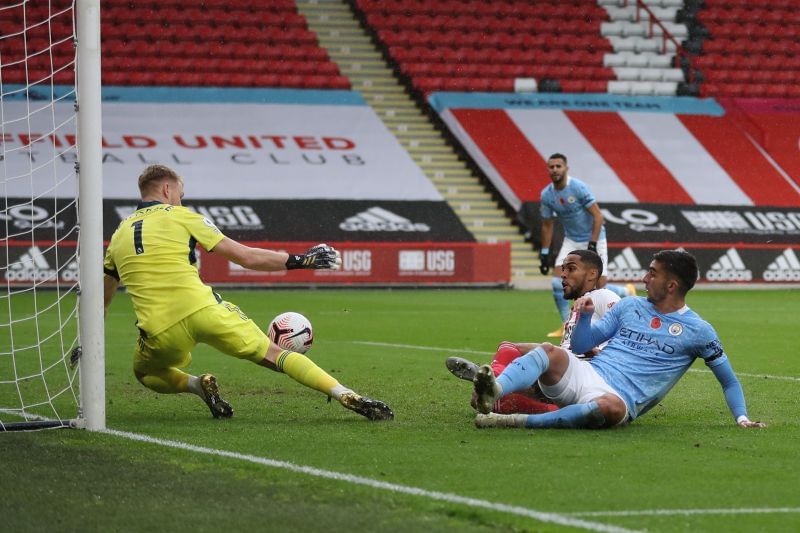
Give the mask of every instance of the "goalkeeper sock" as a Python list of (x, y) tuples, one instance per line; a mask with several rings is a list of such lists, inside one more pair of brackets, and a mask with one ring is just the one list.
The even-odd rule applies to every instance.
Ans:
[(504, 395), (530, 388), (549, 367), (549, 360), (543, 348), (539, 347), (526, 354), (516, 359), (504, 369), (501, 375), (497, 377), (496, 381), (501, 387)]
[(282, 351), (278, 356), (276, 362), (277, 370), (286, 374), (296, 381), (308, 387), (319, 391), (329, 396), (334, 396), (337, 391), (340, 394), (345, 391), (338, 390), (336, 386), (341, 387), (337, 380), (328, 374), (308, 358), (306, 356), (296, 352)]
[(553, 277), (552, 282), (553, 296), (555, 304), (561, 318), (562, 323), (566, 321), (569, 317), (569, 302), (564, 297), (564, 290), (559, 277)]
[(549, 428), (578, 429), (599, 428), (606, 422), (596, 401), (590, 401), (592, 402), (570, 405), (549, 413), (529, 415), (526, 420), (525, 427), (530, 428)]

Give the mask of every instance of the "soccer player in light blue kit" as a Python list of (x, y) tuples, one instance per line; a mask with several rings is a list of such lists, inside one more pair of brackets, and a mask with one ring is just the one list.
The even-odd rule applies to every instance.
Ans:
[[(555, 262), (554, 276), (552, 280), (553, 297), (563, 325), (569, 315), (569, 302), (565, 299), (561, 281), (561, 265), (568, 252), (578, 249), (588, 249), (599, 254), (605, 270), (608, 264), (607, 240), (604, 225), (604, 219), (594, 195), (586, 184), (568, 174), (567, 158), (564, 154), (556, 153), (548, 157), (547, 166), (552, 183), (547, 185), (541, 192), (540, 203), (540, 211), (542, 222), (541, 234), (540, 271), (543, 275), (548, 275), (550, 268), (550, 246), (552, 242), (554, 221), (557, 217), (563, 226), (565, 237)], [(623, 287), (616, 285), (608, 285), (606, 276), (602, 276), (598, 282), (598, 287), (610, 289), (622, 298), (635, 294), (635, 287), (631, 283)], [(548, 337), (562, 337), (563, 327), (548, 334)]]
[(648, 296), (623, 299), (594, 324), (589, 323), (594, 307), (591, 297), (581, 297), (573, 307), (581, 313), (572, 335), (572, 352), (581, 353), (605, 341), (609, 344), (593, 359), (584, 362), (562, 348), (544, 344), (514, 361), (495, 379), (490, 367), (482, 366), (474, 380), (478, 411), (488, 413), (496, 400), (504, 395), (530, 387), (537, 379), (543, 392), (562, 408), (551, 413), (532, 415), (478, 414), (475, 422), (478, 427), (577, 428), (604, 428), (627, 423), (642, 415), (662, 400), (698, 357), (702, 359), (721, 385), (727, 404), (737, 424), (744, 428), (765, 427), (764, 423), (749, 421), (743, 391), (713, 327), (685, 304), (685, 295), (694, 286), (698, 273), (696, 259), (686, 251), (666, 250), (655, 254), (643, 279)]

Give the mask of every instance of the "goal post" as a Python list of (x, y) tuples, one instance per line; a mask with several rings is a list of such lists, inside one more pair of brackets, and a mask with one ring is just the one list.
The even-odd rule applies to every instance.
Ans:
[(103, 260), (102, 151), (101, 96), (100, 0), (75, 0), (75, 18), (77, 26), (76, 80), (77, 86), (78, 127), (77, 136), (79, 185), (78, 216), (80, 222), (79, 241), (79, 273), (80, 285), (79, 308), (80, 338), (82, 353), (80, 360), (80, 402), (82, 418), (87, 430), (105, 430), (105, 390)]
[(105, 368), (104, 357), (102, 159), (100, 51), (100, 0), (16, 0), (0, 4), (0, 431), (71, 427), (101, 430), (105, 428)]

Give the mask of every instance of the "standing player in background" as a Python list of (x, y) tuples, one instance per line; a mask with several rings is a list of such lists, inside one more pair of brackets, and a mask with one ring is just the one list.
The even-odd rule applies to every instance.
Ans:
[(235, 305), (225, 301), (200, 280), (196, 265), (195, 246), (199, 243), (206, 251), (216, 253), (237, 264), (253, 270), (274, 271), (293, 269), (338, 269), (341, 264), (340, 252), (324, 244), (314, 246), (304, 254), (297, 255), (246, 246), (223, 235), (212, 222), (181, 205), (184, 189), (183, 179), (167, 166), (151, 165), (138, 178), (141, 200), (136, 211), (122, 222), (112, 236), (104, 261), (104, 292), (106, 313), (120, 283), (126, 285), (134, 307), (140, 336), (134, 351), (134, 372), (138, 381), (151, 390), (168, 394), (189, 392), (197, 395), (207, 404), (214, 418), (230, 418), (233, 414), (232, 406), (220, 397), (216, 378), (211, 374), (191, 375), (180, 370), (191, 362), (190, 350), (198, 343), (202, 342), (236, 358), (247, 360), (275, 371), (285, 373), (298, 382), (336, 399), (345, 407), (371, 420), (392, 419), (392, 409), (382, 402), (364, 397), (345, 387), (302, 354), (281, 349), (250, 319)]
[(572, 333), (571, 348), (579, 353), (603, 342), (609, 342), (594, 358), (584, 362), (562, 348), (544, 344), (510, 364), (496, 380), (488, 364), (480, 368), (474, 382), (479, 413), (489, 413), (498, 398), (528, 387), (537, 379), (543, 393), (564, 407), (552, 413), (533, 415), (478, 414), (475, 422), (478, 427), (563, 428), (604, 428), (627, 423), (644, 414), (661, 401), (695, 361), (700, 357), (719, 382), (729, 409), (737, 425), (746, 428), (765, 427), (762, 423), (749, 420), (742, 388), (712, 326), (686, 305), (685, 298), (697, 280), (698, 270), (695, 257), (685, 251), (665, 250), (654, 255), (644, 279), (647, 298), (637, 297), (623, 299), (593, 325), (590, 321), (595, 305), (590, 295), (577, 300), (574, 307), (580, 316)]
[[(559, 218), (564, 230), (564, 240), (554, 264), (555, 268), (552, 280), (553, 297), (562, 322), (566, 322), (569, 314), (569, 304), (565, 298), (561, 282), (561, 265), (568, 251), (579, 249), (587, 249), (597, 253), (601, 257), (604, 268), (608, 265), (607, 243), (603, 216), (594, 195), (585, 183), (569, 175), (566, 156), (556, 152), (548, 158), (547, 165), (552, 183), (547, 185), (541, 192), (540, 212), (542, 221), (541, 233), (540, 272), (546, 276), (550, 270), (550, 246), (553, 236), (554, 218)], [(598, 287), (605, 287), (622, 297), (635, 294), (635, 287), (631, 283), (623, 287), (616, 285), (607, 285), (607, 279), (604, 274), (598, 281)], [(563, 327), (549, 333), (547, 337), (561, 337), (564, 332)]]
[[(597, 253), (587, 250), (574, 250), (565, 257), (562, 267), (561, 282), (566, 300), (576, 300), (585, 295), (591, 296), (596, 305), (591, 322), (598, 320), (621, 299), (607, 288), (597, 288), (597, 283), (603, 272), (602, 261)], [(517, 413), (534, 414), (555, 411), (557, 406), (541, 396), (541, 392), (532, 388), (510, 394), (499, 399), (492, 408), (492, 412), (504, 414)], [(540, 346), (538, 343), (513, 343), (505, 341), (500, 344), (491, 363), (491, 369), (495, 376), (499, 376), (508, 365), (518, 358)], [(473, 382), (479, 368), (478, 364), (460, 357), (451, 357), (446, 360), (446, 366), (455, 376)], [(561, 343), (562, 348), (570, 351), (570, 338), (578, 318), (578, 312), (573, 310), (564, 326), (564, 333)], [(604, 345), (603, 344), (584, 354), (575, 354), (580, 359), (594, 357)], [(475, 407), (476, 398), (473, 393), (472, 406)]]

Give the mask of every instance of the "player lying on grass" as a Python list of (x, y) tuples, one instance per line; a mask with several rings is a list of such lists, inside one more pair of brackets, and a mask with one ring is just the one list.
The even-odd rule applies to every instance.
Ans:
[[(591, 296), (583, 296), (573, 306), (580, 316), (571, 336), (571, 349), (579, 354), (603, 342), (609, 342), (598, 355), (589, 360), (581, 360), (563, 348), (544, 344), (510, 364), (496, 379), (489, 365), (481, 366), (475, 378), (478, 414), (475, 421), (477, 427), (566, 428), (604, 428), (627, 423), (642, 415), (662, 400), (698, 357), (703, 359), (721, 385), (728, 406), (737, 424), (744, 428), (765, 427), (764, 423), (749, 421), (743, 391), (714, 329), (686, 305), (685, 296), (697, 280), (698, 270), (695, 258), (685, 251), (667, 250), (655, 254), (643, 279), (648, 298), (632, 297), (621, 300), (598, 323), (589, 323), (595, 307)], [(563, 407), (555, 412), (529, 415), (489, 413), (497, 400), (513, 392), (526, 389), (537, 380), (544, 394)]]
[(339, 252), (324, 244), (314, 246), (305, 254), (297, 255), (246, 246), (223, 235), (211, 221), (181, 206), (184, 189), (183, 179), (167, 166), (151, 165), (138, 177), (141, 201), (134, 213), (121, 222), (111, 239), (104, 261), (105, 308), (106, 312), (120, 283), (125, 285), (133, 303), (140, 335), (134, 351), (134, 374), (143, 385), (159, 393), (194, 393), (206, 402), (214, 418), (228, 418), (234, 414), (231, 405), (221, 398), (215, 376), (208, 374), (193, 376), (182, 371), (191, 361), (190, 349), (202, 342), (236, 358), (247, 360), (276, 371), (285, 373), (298, 382), (336, 399), (345, 407), (371, 420), (392, 419), (394, 413), (385, 403), (359, 395), (341, 384), (302, 354), (282, 349), (270, 341), (267, 335), (235, 305), (225, 301), (201, 281), (196, 267), (195, 245), (199, 244), (207, 251), (216, 253), (241, 266), (258, 271), (277, 271), (291, 269), (339, 269), (341, 261)]
[[(596, 252), (580, 249), (571, 252), (564, 258), (560, 274), (564, 295), (570, 301), (589, 294), (596, 303), (592, 321), (598, 320), (621, 299), (617, 294), (606, 288), (596, 288), (597, 283), (603, 273), (603, 262)], [(543, 396), (534, 381), (533, 387), (509, 394), (498, 399), (492, 408), (492, 412), (504, 414), (517, 413), (534, 414), (550, 412), (559, 409), (556, 405)], [(539, 343), (512, 343), (504, 340), (499, 346), (490, 365), (494, 376), (499, 376), (511, 362), (538, 347)], [(451, 357), (446, 360), (446, 366), (455, 376), (472, 382), (477, 374), (479, 367), (476, 363), (460, 357)], [(578, 313), (573, 309), (564, 325), (564, 334), (562, 338), (561, 347), (568, 350), (572, 331), (577, 321)], [(602, 346), (577, 356), (580, 358), (591, 357), (599, 351)], [(476, 407), (476, 395), (472, 394), (471, 406)]]

